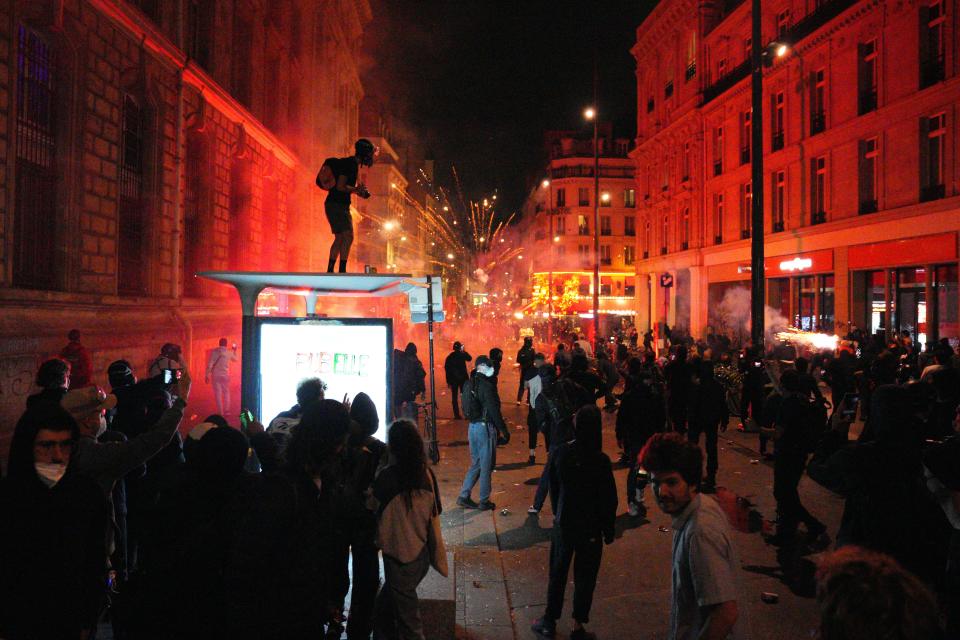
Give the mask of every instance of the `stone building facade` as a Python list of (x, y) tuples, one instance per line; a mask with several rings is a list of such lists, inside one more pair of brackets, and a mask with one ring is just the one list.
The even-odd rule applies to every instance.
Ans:
[(105, 386), (106, 364), (120, 356), (130, 360), (140, 376), (163, 342), (180, 343), (196, 376), (197, 414), (212, 406), (202, 375), (207, 353), (222, 335), (239, 341), (239, 303), (233, 290), (193, 278), (194, 272), (210, 269), (313, 270), (324, 266), (330, 238), (314, 176), (324, 157), (349, 154), (358, 132), (358, 105), (363, 95), (357, 64), (363, 29), (372, 17), (368, 1), (315, 3), (307, 0), (16, 0), (0, 5), (0, 231), (0, 451), (4, 450), (40, 359), (59, 353), (69, 329), (79, 328), (94, 360), (95, 381)]
[[(764, 222), (768, 305), (799, 328), (844, 334), (854, 326), (873, 331), (908, 330), (922, 341), (960, 336), (958, 289), (958, 237), (960, 218), (957, 106), (960, 96), (956, 1), (948, 0), (885, 1), (881, 0), (764, 0), (761, 31), (772, 62), (763, 72)], [(750, 64), (751, 8), (749, 1), (662, 1), (639, 28), (633, 53), (637, 61), (638, 139), (633, 158), (637, 167), (638, 211), (638, 308), (641, 327), (665, 321), (700, 336), (708, 325), (741, 331), (746, 319), (719, 314), (730, 289), (750, 289), (751, 130)], [(674, 275), (672, 290), (659, 286), (660, 274)], [(782, 42), (785, 55), (775, 55)]]

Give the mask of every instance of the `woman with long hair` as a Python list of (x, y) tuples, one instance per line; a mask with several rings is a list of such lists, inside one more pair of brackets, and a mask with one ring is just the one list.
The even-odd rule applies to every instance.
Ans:
[(378, 503), (378, 543), (383, 553), (385, 582), (377, 599), (376, 612), (375, 638), (411, 640), (424, 640), (416, 589), (429, 570), (430, 560), (427, 542), (432, 517), (442, 512), (436, 478), (428, 468), (423, 441), (416, 426), (408, 420), (397, 420), (391, 426), (388, 433), (389, 464), (378, 475), (373, 486), (373, 493)]

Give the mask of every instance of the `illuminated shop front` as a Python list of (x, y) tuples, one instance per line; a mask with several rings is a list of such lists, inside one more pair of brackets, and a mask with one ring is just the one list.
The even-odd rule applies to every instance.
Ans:
[(958, 270), (956, 240), (956, 234), (943, 234), (914, 239), (850, 247), (852, 317), (854, 324), (872, 333), (880, 331), (909, 331), (912, 337), (922, 344), (945, 337), (955, 340), (960, 333), (958, 322)]

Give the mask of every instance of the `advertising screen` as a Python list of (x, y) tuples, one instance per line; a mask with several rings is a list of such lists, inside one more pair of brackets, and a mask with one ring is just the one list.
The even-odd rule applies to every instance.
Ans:
[(376, 405), (381, 424), (375, 437), (386, 440), (389, 373), (392, 353), (392, 320), (329, 319), (292, 321), (278, 320), (263, 320), (260, 326), (260, 376), (262, 421), (267, 424), (279, 413), (288, 409), (296, 403), (296, 389), (300, 381), (317, 376), (327, 385), (326, 398), (340, 401), (346, 396), (352, 400), (360, 392), (366, 393)]

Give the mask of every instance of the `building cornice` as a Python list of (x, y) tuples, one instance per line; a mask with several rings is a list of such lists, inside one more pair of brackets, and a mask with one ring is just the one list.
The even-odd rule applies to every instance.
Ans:
[(140, 17), (124, 3), (113, 0), (88, 0), (91, 5), (131, 37), (140, 42), (145, 49), (154, 54), (171, 69), (181, 72), (183, 83), (201, 93), (205, 101), (229, 119), (243, 126), (247, 135), (273, 154), (289, 168), (301, 164), (298, 155), (242, 105), (223, 87), (209, 76), (206, 71), (194, 64), (185, 53), (165, 36), (156, 26)]

